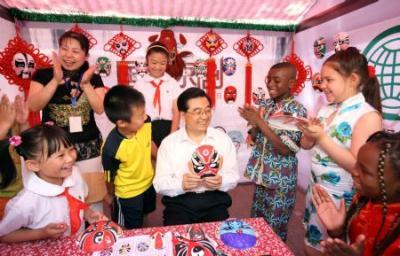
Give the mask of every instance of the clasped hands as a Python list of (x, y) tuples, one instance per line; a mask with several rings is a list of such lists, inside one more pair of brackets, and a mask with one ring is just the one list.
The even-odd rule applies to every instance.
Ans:
[(212, 176), (201, 178), (196, 174), (193, 172), (188, 172), (184, 174), (183, 173), (182, 186), (183, 190), (186, 191), (190, 191), (202, 186), (208, 188), (206, 189), (215, 190), (219, 189), (222, 183), (222, 177), (219, 175)]

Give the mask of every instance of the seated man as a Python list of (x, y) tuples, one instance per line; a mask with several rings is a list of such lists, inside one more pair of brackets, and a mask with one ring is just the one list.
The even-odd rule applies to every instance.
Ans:
[(171, 134), (163, 140), (158, 151), (156, 169), (156, 173), (153, 184), (157, 192), (164, 195), (162, 201), (165, 206), (164, 215), (164, 225), (172, 225), (194, 223), (225, 220), (229, 217), (228, 210), (232, 202), (231, 198), (226, 191), (234, 188), (237, 184), (239, 177), (235, 148), (229, 136), (221, 131), (209, 127), (212, 112), (210, 99), (204, 91), (198, 88), (188, 88), (177, 99), (178, 110), (182, 113), (186, 126)]

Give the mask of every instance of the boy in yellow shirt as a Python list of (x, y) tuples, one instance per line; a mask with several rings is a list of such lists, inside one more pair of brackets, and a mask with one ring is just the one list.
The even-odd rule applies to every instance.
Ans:
[(145, 102), (143, 94), (129, 86), (117, 85), (108, 90), (104, 100), (104, 107), (106, 115), (116, 126), (110, 133), (107, 138), (102, 149), (102, 161), (105, 172), (108, 192), (105, 203), (112, 204), (112, 219), (120, 225), (125, 227), (126, 229), (139, 228), (143, 226), (143, 219), (144, 215), (155, 210), (155, 202), (156, 194), (152, 184), (154, 173), (151, 161), (152, 144), (151, 133), (151, 125), (145, 112)]

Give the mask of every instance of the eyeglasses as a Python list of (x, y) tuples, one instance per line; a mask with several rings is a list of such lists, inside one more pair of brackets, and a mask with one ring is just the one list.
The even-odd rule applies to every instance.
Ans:
[(188, 111), (185, 113), (188, 113), (198, 117), (203, 115), (203, 114), (207, 116), (210, 116), (212, 112), (211, 108), (206, 108), (204, 109), (196, 109), (192, 111)]

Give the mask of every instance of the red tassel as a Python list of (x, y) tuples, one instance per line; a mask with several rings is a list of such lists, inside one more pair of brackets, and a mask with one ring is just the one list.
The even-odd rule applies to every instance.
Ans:
[(246, 65), (245, 72), (245, 104), (251, 104), (252, 85), (252, 65), (249, 61)]
[[(36, 125), (41, 123), (40, 115), (40, 111), (32, 112), (34, 111), (29, 111), (28, 121), (31, 128), (32, 127)], [(31, 80), (26, 80), (26, 84), (24, 86), (24, 99), (26, 102), (29, 93), (30, 81)]]
[(216, 67), (217, 69), (216, 63), (214, 58), (209, 58), (207, 61), (207, 79), (206, 77), (207, 85), (207, 93), (209, 96), (211, 100), (211, 104), (213, 108), (215, 107), (216, 99)]
[(129, 85), (129, 72), (128, 63), (125, 61), (118, 61), (117, 64), (117, 72), (118, 84), (123, 85)]

